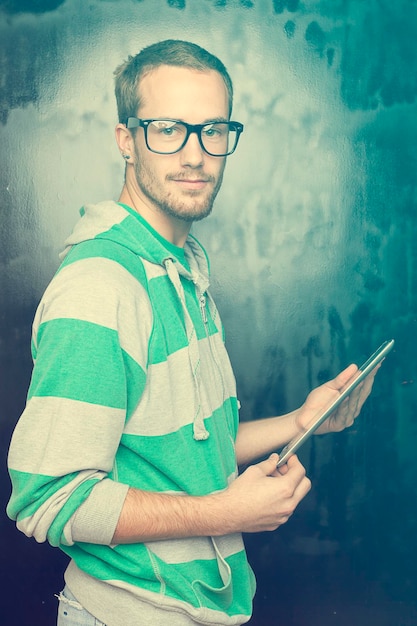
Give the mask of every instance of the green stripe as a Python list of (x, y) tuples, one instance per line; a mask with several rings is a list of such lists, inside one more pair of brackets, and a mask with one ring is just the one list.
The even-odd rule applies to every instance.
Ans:
[(66, 544), (64, 529), (68, 521), (90, 494), (92, 489), (97, 483), (99, 479), (90, 479), (82, 482), (71, 494), (71, 495), (62, 507), (50, 526), (47, 534), (49, 543), (53, 546), (60, 547)]
[(48, 396), (61, 397), (126, 410), (126, 384), (124, 368), (124, 356), (119, 344), (117, 331), (90, 322), (72, 319), (60, 318), (43, 323), (38, 330), (38, 354), (27, 399), (36, 396)]
[[(154, 555), (154, 560), (158, 567), (159, 574), (168, 584), (166, 594), (173, 598), (185, 601), (196, 607), (201, 605), (213, 610), (221, 610), (229, 615), (238, 614), (249, 614), (251, 610), (251, 601), (253, 590), (253, 582), (248, 566), (245, 552), (243, 550), (225, 559), (234, 572), (240, 572), (238, 579), (225, 585), (220, 577), (217, 560), (195, 560), (191, 562), (168, 564)], [(243, 605), (239, 600), (243, 598), (248, 603)]]
[[(161, 258), (161, 249), (167, 250), (189, 270), (189, 265), (183, 247), (179, 247), (169, 241), (163, 237), (136, 211), (127, 205), (122, 203), (117, 203), (121, 206), (129, 213), (129, 217), (123, 223), (122, 245), (126, 245), (126, 225), (129, 231), (135, 231), (140, 232), (142, 242), (138, 245), (136, 241), (136, 248), (139, 254), (144, 254), (146, 258), (152, 252)], [(158, 247), (157, 241), (160, 245)], [(114, 238), (114, 234), (111, 236)]]
[(153, 331), (150, 339), (149, 354), (149, 363), (154, 364), (166, 361), (169, 355), (181, 349), (185, 348), (188, 344), (185, 328), (184, 315), (181, 304), (173, 286), (166, 275), (161, 277), (153, 278), (149, 283), (149, 294), (152, 302), (152, 306), (154, 313), (154, 318)]
[[(166, 361), (169, 355), (188, 346), (188, 341), (185, 328), (184, 314), (181, 303), (173, 285), (166, 274), (149, 280), (149, 292), (154, 313), (154, 327), (151, 339), (149, 355), (150, 363), (155, 364)], [(200, 304), (196, 295), (194, 284), (187, 280), (182, 280), (185, 296), (186, 306), (192, 321), (198, 339), (204, 338), (209, 334), (217, 333), (217, 329), (206, 306), (206, 312), (208, 323), (204, 325)]]
[(122, 355), (124, 363), (125, 374), (127, 385), (127, 396), (126, 419), (128, 420), (136, 409), (143, 393), (146, 383), (146, 373), (142, 368), (129, 354), (122, 350)]
[[(178, 491), (196, 495), (203, 495), (227, 488), (227, 478), (235, 472), (235, 456), (233, 440), (236, 432), (233, 427), (227, 427), (225, 413), (231, 414), (230, 404), (235, 404), (235, 400), (231, 399), (213, 413), (213, 417), (205, 419), (205, 425), (211, 437), (204, 441), (197, 441), (193, 439), (192, 425), (187, 425), (175, 432), (158, 436), (122, 435), (121, 444), (117, 453), (118, 480), (134, 487), (156, 491)], [(184, 463), (184, 450), (187, 450), (187, 461)]]
[(138, 543), (126, 545), (122, 551), (119, 546), (112, 547), (88, 543), (76, 544), (62, 548), (64, 552), (74, 559), (79, 568), (85, 571), (92, 576), (102, 580), (110, 580), (115, 579), (124, 581), (136, 586), (143, 586), (156, 593), (160, 593), (160, 583), (155, 577), (155, 572), (145, 544)]
[[(43, 475), (37, 475), (10, 469), (10, 475), (13, 488), (13, 495), (7, 507), (7, 513), (10, 518), (22, 522), (27, 518), (34, 516), (42, 505), (49, 500), (53, 501), (56, 497), (56, 492), (64, 487), (78, 476), (78, 472), (71, 473), (62, 477)], [(63, 540), (63, 529), (71, 516), (87, 498), (98, 479), (91, 479), (83, 482), (72, 492), (70, 497), (60, 509), (57, 508), (57, 515), (47, 531), (48, 540), (52, 546), (59, 546)]]
[(77, 473), (73, 473), (60, 478), (53, 476), (33, 474), (12, 469), (9, 469), (14, 495), (7, 508), (8, 515), (13, 519), (17, 519), (20, 521), (30, 516), (37, 511), (40, 506), (48, 499), (55, 494), (56, 490), (64, 486), (73, 480)]
[(64, 259), (58, 271), (58, 272), (72, 263), (83, 260), (97, 257), (112, 260), (123, 267), (147, 289), (147, 278), (143, 263), (141, 258), (131, 250), (124, 246), (107, 239), (103, 238), (90, 240), (74, 245)]

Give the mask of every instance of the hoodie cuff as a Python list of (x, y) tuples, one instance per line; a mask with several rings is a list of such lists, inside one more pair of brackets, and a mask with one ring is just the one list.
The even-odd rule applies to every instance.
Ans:
[(64, 532), (66, 538), (70, 545), (75, 542), (81, 542), (105, 545), (111, 545), (112, 540), (124, 503), (129, 487), (128, 485), (116, 482), (109, 479), (103, 479), (93, 488), (89, 496), (79, 508), (69, 521)]

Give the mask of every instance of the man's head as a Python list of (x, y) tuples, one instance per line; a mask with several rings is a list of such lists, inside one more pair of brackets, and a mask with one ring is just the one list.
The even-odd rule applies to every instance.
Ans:
[(121, 199), (141, 213), (159, 232), (169, 239), (181, 240), (193, 221), (202, 219), (209, 214), (221, 184), (227, 155), (233, 152), (243, 128), (241, 123), (230, 121), (232, 102), (232, 83), (224, 65), (215, 57), (195, 44), (172, 39), (149, 46), (116, 70), (116, 94), (120, 122), (116, 127), (116, 137), (119, 148), (126, 161), (126, 177)]
[(143, 49), (135, 56), (129, 56), (127, 61), (120, 65), (115, 71), (115, 92), (117, 104), (119, 122), (124, 124), (129, 116), (136, 116), (141, 104), (142, 96), (140, 88), (141, 79), (151, 71), (163, 65), (186, 68), (201, 71), (213, 70), (219, 73), (225, 84), (227, 90), (230, 118), (233, 102), (233, 88), (231, 79), (224, 65), (218, 58), (194, 43), (178, 40), (166, 40), (151, 45)]

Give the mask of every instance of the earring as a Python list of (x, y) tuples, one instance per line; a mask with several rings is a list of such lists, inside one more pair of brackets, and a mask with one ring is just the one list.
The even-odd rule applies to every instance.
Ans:
[(122, 156), (125, 160), (129, 160), (131, 158), (130, 155), (126, 154), (122, 154)]

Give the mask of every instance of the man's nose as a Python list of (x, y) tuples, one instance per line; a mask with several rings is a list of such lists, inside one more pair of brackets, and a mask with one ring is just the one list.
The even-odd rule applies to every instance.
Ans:
[(183, 147), (180, 152), (182, 165), (187, 165), (193, 167), (198, 167), (202, 165), (204, 161), (204, 151), (200, 143), (197, 131), (191, 131), (186, 143)]

